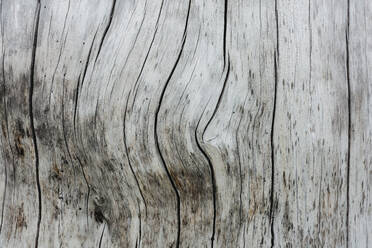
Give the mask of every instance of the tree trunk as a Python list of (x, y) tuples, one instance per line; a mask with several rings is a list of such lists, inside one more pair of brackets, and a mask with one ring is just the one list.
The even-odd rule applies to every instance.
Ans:
[(0, 119), (0, 247), (372, 247), (372, 80), (370, 74), (372, 63), (372, 0), (341, 0), (335, 1), (313, 0), (221, 0), (217, 1), (127, 0), (1, 0)]

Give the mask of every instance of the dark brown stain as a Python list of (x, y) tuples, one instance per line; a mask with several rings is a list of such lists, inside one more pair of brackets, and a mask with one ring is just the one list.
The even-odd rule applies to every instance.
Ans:
[(21, 120), (17, 120), (15, 129), (14, 134), (14, 140), (15, 148), (17, 155), (21, 158), (23, 158), (25, 155), (25, 151), (22, 142), (25, 137), (25, 133), (26, 134), (24, 127), (23, 129), (23, 123)]
[(22, 203), (23, 204), (19, 207), (18, 207), (16, 219), (16, 230), (18, 229), (22, 229), (23, 227), (27, 228), (27, 224), (26, 219), (24, 213), (24, 209), (23, 211), (24, 204)]
[(16, 151), (19, 157), (23, 158), (25, 153), (24, 154), (24, 149), (21, 143), (21, 138), (20, 136), (16, 136), (15, 139), (15, 145)]
[(50, 176), (53, 179), (61, 180), (62, 178), (62, 171), (58, 168), (57, 164), (53, 164), (53, 165)]
[(7, 134), (6, 125), (5, 121), (2, 121), (1, 123), (1, 127), (4, 138), (7, 138)]

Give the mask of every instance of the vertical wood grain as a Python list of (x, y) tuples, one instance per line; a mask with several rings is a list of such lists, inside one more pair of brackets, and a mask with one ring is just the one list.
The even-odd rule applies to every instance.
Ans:
[(38, 186), (38, 179), (36, 173), (36, 152), (32, 136), (31, 109), (30, 99), (31, 91), (31, 66), (33, 59), (33, 46), (38, 5), (36, 1), (1, 1), (1, 66), (1, 96), (0, 103), (2, 151), (2, 160), (1, 164), (6, 172), (4, 191), (4, 202), (2, 202), (2, 224), (0, 240), (0, 244), (5, 246), (18, 247), (22, 241), (30, 247), (35, 246), (38, 240), (38, 224), (40, 216), (39, 208), (40, 206)]
[(372, 4), (367, 0), (277, 0), (273, 1), (251, 0), (186, 1), (110, 0), (1, 0), (0, 5), (0, 55), (0, 247), (370, 247), (372, 216), (371, 194), (372, 130), (370, 107), (371, 83), (369, 72), (372, 57)]
[(278, 1), (278, 79), (277, 104), (274, 134), (275, 157), (274, 198), (276, 205), (274, 219), (275, 247), (292, 247), (345, 246), (347, 237), (347, 210), (348, 145), (349, 133), (348, 126), (349, 114), (348, 103), (347, 54), (345, 38), (347, 23), (347, 1)]
[(347, 36), (349, 60), (348, 66), (349, 70), (350, 90), (350, 118), (351, 122), (350, 131), (350, 164), (349, 187), (349, 217), (348, 221), (349, 233), (349, 247), (369, 247), (371, 246), (372, 196), (371, 184), (372, 180), (372, 159), (371, 154), (372, 142), (371, 138), (372, 130), (371, 98), (372, 90), (372, 83), (370, 73), (372, 58), (372, 3), (369, 1), (350, 1), (349, 10), (349, 23)]

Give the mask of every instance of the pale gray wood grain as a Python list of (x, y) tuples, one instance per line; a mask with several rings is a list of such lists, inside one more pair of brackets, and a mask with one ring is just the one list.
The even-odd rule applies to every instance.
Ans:
[(0, 113), (0, 247), (370, 247), (372, 217), (371, 192), (371, 83), (369, 72), (372, 55), (372, 7), (368, 0), (316, 1), (302, 0), (221, 0), (217, 1), (77, 0), (1, 0)]
[(372, 56), (372, 3), (369, 1), (351, 1), (349, 11), (348, 43), (349, 63), (350, 97), (350, 155), (349, 210), (349, 247), (370, 247), (372, 239), (372, 187), (372, 153), (371, 155), (372, 143), (371, 137), (372, 131), (372, 103), (371, 99), (372, 91), (372, 80), (371, 76)]
[(22, 243), (34, 245), (38, 232), (37, 228), (39, 220), (39, 195), (36, 171), (35, 150), (32, 135), (32, 128), (30, 114), (30, 79), (32, 75), (30, 70), (33, 58), (33, 45), (37, 5), (35, 1), (16, 2), (10, 1), (1, 1), (1, 38), (2, 42), (1, 63), (1, 89), (2, 93), (1, 106), (1, 132), (3, 160), (1, 164), (6, 171), (4, 199), (3, 206), (1, 235), (0, 244), (6, 247), (17, 247)]
[[(39, 241), (40, 246), (58, 247), (79, 246), (91, 247), (99, 241), (103, 224), (96, 221), (94, 217), (93, 201), (95, 193), (90, 187), (86, 173), (84, 172), (86, 164), (84, 155), (77, 147), (78, 143), (74, 120), (75, 101), (79, 85), (89, 52), (94, 53), (94, 51), (90, 51), (92, 39), (101, 37), (109, 20), (111, 2), (94, 1), (42, 1), (40, 7), (39, 23), (35, 59), (33, 95), (34, 121), (39, 157), (39, 174), (42, 199), (41, 203), (42, 207)], [(88, 234), (81, 237), (81, 232)], [(83, 15), (84, 11), (91, 15)]]
[(346, 246), (347, 232), (347, 195), (348, 147), (348, 86), (346, 62), (347, 58), (345, 34), (347, 25), (347, 1), (278, 1), (278, 59), (277, 104), (274, 134), (275, 158), (274, 197), (277, 207), (274, 219), (275, 244), (279, 246), (308, 247), (335, 247)]

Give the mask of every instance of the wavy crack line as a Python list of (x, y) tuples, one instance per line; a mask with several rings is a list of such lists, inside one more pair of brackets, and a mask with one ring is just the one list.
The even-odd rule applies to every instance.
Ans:
[(102, 46), (105, 39), (107, 35), (109, 29), (112, 23), (112, 21), (116, 5), (116, 0), (113, 0), (113, 1), (110, 13), (108, 24), (107, 24), (103, 33), (103, 35), (99, 45), (97, 55), (95, 59), (95, 63), (96, 62), (98, 58), (101, 51)]
[(227, 20), (228, 4), (228, 0), (225, 0), (224, 5), (224, 29), (223, 33), (224, 31), (223, 38), (223, 54), (224, 62), (224, 66), (225, 68), (226, 58), (226, 48), (227, 32)]
[(274, 214), (273, 216), (274, 208), (274, 191), (275, 169), (275, 156), (274, 135), (275, 119), (276, 111), (277, 93), (278, 77), (277, 58), (276, 51), (274, 54), (274, 92), (273, 107), (273, 111), (271, 127), (270, 141), (271, 147), (271, 165), (272, 163), (271, 180), (270, 211), (270, 220), (271, 226), (270, 224), (271, 236), (271, 247), (274, 247), (275, 236), (274, 235)]
[(181, 222), (180, 207), (180, 196), (175, 184), (175, 183), (172, 179), (171, 175), (166, 165), (165, 160), (162, 154), (159, 143), (159, 135), (157, 131), (158, 118), (161, 105), (163, 101), (165, 93), (166, 90), (177, 66), (182, 55), (187, 35), (187, 29), (191, 6), (191, 0), (189, 0), (188, 9), (184, 31), (183, 35), (181, 48), (175, 63), (168, 78), (167, 79), (165, 85), (162, 90), (159, 101), (159, 103), (156, 110), (154, 128), (155, 143), (163, 165), (169, 179), (176, 194), (177, 202), (177, 215), (178, 221), (177, 226), (178, 224), (177, 236), (176, 247), (179, 247), (180, 243)]
[(40, 0), (38, 0), (36, 10), (36, 17), (33, 42), (32, 52), (32, 56), (30, 72), (30, 81), (29, 104), (29, 110), (30, 122), (32, 135), (33, 145), (34, 143), (35, 157), (36, 179), (38, 194), (38, 203), (39, 201), (38, 209), (38, 213), (37, 228), (35, 240), (35, 248), (39, 247), (38, 246), (40, 227), (41, 222), (42, 206), (41, 189), (40, 185), (39, 172), (39, 156), (36, 135), (34, 123), (33, 108), (32, 98), (33, 99), (34, 80), (35, 64), (38, 33), (40, 17), (40, 9), (41, 5)]
[(345, 42), (346, 42), (346, 69), (347, 85), (348, 117), (348, 135), (347, 168), (347, 197), (346, 220), (346, 247), (349, 247), (349, 221), (350, 215), (349, 217), (350, 203), (350, 171), (351, 137), (351, 130), (352, 132), (351, 123), (351, 96), (350, 73), (350, 55), (349, 57), (350, 50), (349, 46), (350, 28), (350, 0), (348, 0), (347, 3), (347, 22)]

